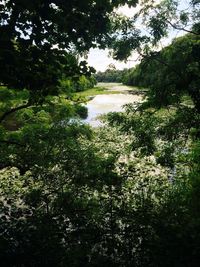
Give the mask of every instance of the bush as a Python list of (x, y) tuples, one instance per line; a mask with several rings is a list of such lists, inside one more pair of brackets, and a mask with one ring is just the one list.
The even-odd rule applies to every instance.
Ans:
[(75, 111), (77, 115), (78, 114), (79, 115), (81, 119), (86, 119), (88, 116), (88, 110), (86, 106), (76, 104), (74, 107), (75, 107)]

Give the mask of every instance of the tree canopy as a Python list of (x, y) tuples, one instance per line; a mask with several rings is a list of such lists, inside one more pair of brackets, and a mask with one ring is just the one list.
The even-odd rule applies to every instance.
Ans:
[(176, 39), (168, 46), (159, 51), (150, 54), (142, 59), (141, 63), (127, 73), (124, 78), (124, 82), (130, 85), (146, 87), (150, 87), (149, 94), (149, 101), (150, 101), (159, 107), (174, 104), (179, 104), (182, 96), (186, 94), (191, 97), (198, 112), (200, 111), (199, 106), (200, 93), (198, 89), (200, 68), (199, 64), (200, 60), (199, 54), (200, 48), (200, 37), (192, 34), (188, 34)]
[(196, 36), (200, 36), (199, 21), (199, 8), (200, 4), (199, 1), (192, 1), (165, 0), (161, 1), (141, 1), (139, 11), (136, 11), (132, 17), (126, 19), (118, 17), (114, 18), (116, 32), (113, 35), (113, 42), (110, 44), (113, 49), (113, 56), (117, 59), (123, 60), (130, 56), (133, 50), (137, 51), (141, 57), (149, 54), (153, 51), (158, 50), (158, 46), (163, 44), (161, 42), (164, 38), (173, 36), (173, 31), (181, 33), (190, 33)]
[[(0, 34), (1, 38), (0, 51), (0, 82), (5, 85), (21, 89), (25, 88), (34, 92), (32, 99), (36, 95), (40, 95), (55, 92), (60, 80), (63, 75), (70, 76), (90, 73), (92, 69), (88, 68), (86, 62), (79, 63), (76, 58), (77, 53), (88, 51), (92, 47), (99, 46), (103, 48), (107, 42), (108, 34), (111, 29), (111, 25), (110, 14), (114, 8), (125, 3), (126, 1), (67, 1), (55, 1), (41, 0), (29, 2), (24, 0), (16, 1), (11, 0), (1, 1), (0, 8)], [(128, 1), (128, 4), (135, 5), (137, 1)]]

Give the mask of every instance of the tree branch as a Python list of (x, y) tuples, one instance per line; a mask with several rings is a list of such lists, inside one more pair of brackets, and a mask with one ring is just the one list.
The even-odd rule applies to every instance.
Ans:
[(189, 30), (186, 29), (182, 27), (176, 25), (172, 23), (168, 20), (166, 20), (168, 24), (170, 24), (174, 29), (184, 31), (188, 33), (189, 33), (199, 36), (199, 33)]
[(5, 119), (6, 117), (13, 113), (14, 113), (19, 110), (24, 109), (31, 106), (31, 105), (28, 101), (28, 103), (17, 107), (13, 108), (10, 110), (5, 112), (0, 118), (0, 123), (2, 123)]

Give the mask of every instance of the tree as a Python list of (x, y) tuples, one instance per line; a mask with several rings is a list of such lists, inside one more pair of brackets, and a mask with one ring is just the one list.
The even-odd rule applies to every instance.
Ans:
[(197, 35), (187, 34), (174, 40), (170, 45), (157, 52), (153, 52), (143, 58), (140, 64), (127, 74), (125, 81), (132, 85), (147, 87), (150, 89), (148, 93), (149, 101), (153, 104), (158, 107), (174, 104), (179, 104), (184, 95), (190, 96), (197, 111), (200, 112), (200, 93), (198, 87), (200, 77), (199, 74), (200, 67), (198, 63), (200, 59), (198, 50), (200, 50), (199, 41), (200, 39)]
[[(28, 89), (31, 93), (28, 103), (30, 105), (41, 100), (44, 95), (56, 93), (59, 85), (59, 80), (63, 77), (71, 77), (84, 74), (89, 74), (93, 69), (87, 67), (86, 61), (79, 63), (76, 59), (75, 54), (87, 51), (92, 47), (98, 46), (105, 47), (108, 37), (108, 33), (111, 28), (110, 13), (116, 7), (127, 2), (122, 0), (118, 1), (70, 1), (63, 0), (59, 1), (38, 0), (31, 3), (24, 0), (7, 0), (1, 2), (0, 9), (0, 33), (1, 37), (0, 52), (0, 83), (6, 86), (13, 87), (17, 89)], [(128, 1), (130, 5), (135, 5), (137, 1)]]
[(133, 50), (137, 51), (141, 57), (146, 56), (153, 51), (158, 51), (158, 46), (162, 45), (163, 38), (168, 37), (174, 34), (173, 31), (179, 31), (183, 34), (186, 33), (190, 33), (196, 36), (200, 36), (199, 27), (199, 1), (188, 0), (183, 2), (175, 0), (164, 0), (162, 1), (141, 1), (139, 11), (130, 18), (125, 19), (124, 17), (114, 17), (113, 21), (115, 31), (113, 34), (113, 41), (111, 44), (111, 48), (113, 48), (113, 56), (117, 59), (123, 60), (130, 56)]

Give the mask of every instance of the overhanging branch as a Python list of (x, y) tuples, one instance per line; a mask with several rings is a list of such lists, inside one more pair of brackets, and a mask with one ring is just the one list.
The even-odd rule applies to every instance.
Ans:
[(25, 104), (11, 109), (12, 110), (7, 111), (4, 113), (3, 114), (0, 118), (0, 123), (2, 123), (5, 119), (5, 118), (11, 114), (16, 112), (17, 111), (27, 108), (31, 106), (31, 105), (29, 102)]
[(168, 20), (166, 20), (168, 24), (172, 27), (177, 30), (184, 31), (188, 33), (193, 34), (199, 36), (200, 34), (194, 31), (186, 29), (187, 28), (181, 27), (172, 23)]

